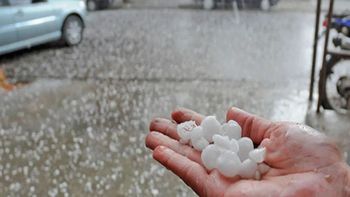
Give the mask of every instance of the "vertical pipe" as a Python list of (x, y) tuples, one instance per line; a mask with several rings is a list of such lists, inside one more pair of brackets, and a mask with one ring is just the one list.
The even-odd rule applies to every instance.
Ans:
[(321, 0), (317, 0), (316, 14), (315, 25), (314, 40), (313, 45), (313, 49), (312, 64), (310, 81), (309, 94), (309, 101), (312, 101), (313, 99), (314, 84), (315, 72), (316, 62), (317, 54), (318, 42), (318, 38), (319, 26), (320, 16)]
[(327, 71), (326, 64), (326, 59), (328, 52), (328, 47), (329, 35), (331, 24), (332, 21), (331, 21), (333, 13), (333, 10), (334, 0), (330, 0), (329, 4), (329, 8), (327, 22), (328, 20), (327, 26), (325, 39), (323, 55), (322, 66), (320, 76), (319, 85), (319, 95), (317, 107), (317, 113), (321, 112), (320, 111), (320, 107), (325, 98), (324, 88), (320, 88), (321, 87), (324, 85), (326, 78), (326, 69)]

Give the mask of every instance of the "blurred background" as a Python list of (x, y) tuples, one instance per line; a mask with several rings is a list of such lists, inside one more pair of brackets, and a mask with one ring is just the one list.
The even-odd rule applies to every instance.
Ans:
[[(152, 117), (170, 117), (170, 111), (179, 106), (190, 108), (206, 115), (215, 115), (223, 122), (229, 106), (235, 106), (269, 119), (300, 122), (316, 128), (337, 140), (345, 155), (350, 151), (349, 115), (350, 101), (349, 63), (345, 58), (327, 56), (327, 63), (331, 65), (327, 71), (325, 87), (327, 95), (323, 105), (331, 109), (316, 113), (317, 93), (316, 87), (313, 102), (308, 101), (315, 26), (316, 0), (239, 0), (235, 1), (203, 0), (25, 0), (0, 0), (0, 192), (2, 196), (196, 196), (184, 183), (153, 160), (150, 152), (143, 144)], [(328, 24), (331, 29), (329, 46), (345, 53), (349, 51), (350, 21), (349, 17), (350, 0), (335, 0), (334, 9), (335, 15), (331, 17), (331, 24), (327, 23), (328, 0), (322, 0), (318, 50), (323, 51), (324, 38), (323, 33)], [(317, 55), (315, 84), (317, 84), (322, 63), (322, 52)]]

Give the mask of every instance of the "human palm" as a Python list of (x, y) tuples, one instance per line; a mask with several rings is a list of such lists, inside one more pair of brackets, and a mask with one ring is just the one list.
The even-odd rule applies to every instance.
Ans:
[(158, 118), (154, 119), (150, 125), (150, 132), (146, 139), (146, 146), (153, 150), (153, 157), (163, 165), (176, 174), (200, 196), (320, 196), (349, 196), (349, 177), (348, 166), (344, 163), (340, 152), (334, 143), (324, 135), (309, 127), (299, 124), (280, 122), (272, 122), (250, 114), (236, 108), (231, 108), (227, 114), (227, 120), (235, 120), (242, 126), (242, 135), (249, 137), (253, 140), (254, 144), (262, 146), (266, 148), (266, 153), (265, 162), (272, 168), (259, 180), (245, 180), (238, 177), (231, 178), (227, 178), (221, 175), (216, 169), (208, 171), (203, 167), (199, 152), (187, 145), (183, 145), (178, 142), (179, 138), (176, 131), (176, 124), (193, 119), (198, 124), (202, 121), (203, 116), (197, 113), (187, 109), (181, 109), (175, 110), (172, 114), (172, 121), (166, 119)]

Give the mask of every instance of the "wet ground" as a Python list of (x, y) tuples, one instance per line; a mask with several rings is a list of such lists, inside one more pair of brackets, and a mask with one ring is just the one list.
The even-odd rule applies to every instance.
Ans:
[(167, 9), (135, 10), (131, 9), (94, 12), (90, 14), (84, 40), (78, 47), (66, 48), (48, 45), (7, 55), (0, 57), (0, 65), (14, 81), (30, 81), (31, 83), (11, 93), (0, 92), (0, 174), (0, 193), (12, 196), (20, 195), (45, 196), (110, 196), (188, 196), (195, 195), (181, 181), (152, 160), (150, 152), (144, 146), (144, 138), (148, 131), (148, 122), (155, 116), (169, 117), (171, 110), (178, 106), (188, 107), (208, 115), (215, 114), (222, 121), (229, 106), (236, 106), (274, 120), (304, 121), (307, 109), (308, 85), (314, 18), (312, 13), (293, 11), (283, 12), (276, 10), (270, 12), (250, 11), (240, 12), (238, 19), (231, 10), (208, 11), (184, 9)]

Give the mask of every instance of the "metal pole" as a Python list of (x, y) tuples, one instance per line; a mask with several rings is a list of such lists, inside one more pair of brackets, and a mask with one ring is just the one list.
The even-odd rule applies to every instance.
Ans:
[(321, 0), (317, 0), (316, 14), (315, 25), (314, 41), (313, 45), (313, 49), (312, 64), (310, 81), (309, 94), (309, 101), (311, 101), (313, 100), (314, 82), (315, 74), (316, 60), (317, 56), (318, 40), (319, 24), (320, 18)]
[(324, 100), (325, 93), (324, 92), (323, 88), (320, 88), (325, 83), (326, 77), (326, 69), (327, 71), (326, 64), (326, 60), (328, 52), (328, 48), (329, 34), (331, 25), (331, 21), (333, 13), (333, 10), (334, 0), (330, 0), (329, 5), (329, 9), (328, 13), (326, 34), (325, 39), (323, 55), (322, 66), (320, 76), (319, 85), (319, 96), (317, 108), (317, 113), (319, 113), (321, 104)]

